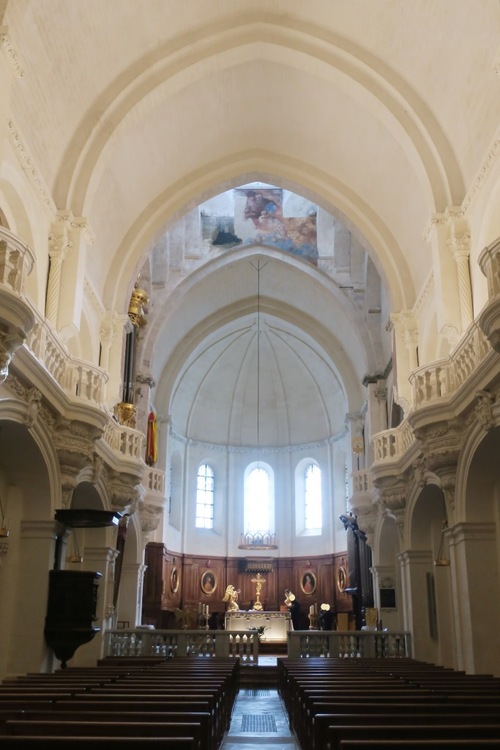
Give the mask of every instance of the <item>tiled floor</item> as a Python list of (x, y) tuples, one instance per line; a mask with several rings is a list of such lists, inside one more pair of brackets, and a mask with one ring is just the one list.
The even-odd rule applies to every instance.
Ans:
[[(301, 750), (299, 746), (291, 732), (288, 722), (288, 718), (276, 689), (240, 689), (239, 693), (234, 706), (230, 727), (224, 739), (221, 750), (253, 750), (257, 747), (261, 749), (268, 747), (278, 750)], [(264, 658), (266, 663), (272, 663), (272, 657)], [(259, 657), (259, 663), (262, 663), (263, 657)]]

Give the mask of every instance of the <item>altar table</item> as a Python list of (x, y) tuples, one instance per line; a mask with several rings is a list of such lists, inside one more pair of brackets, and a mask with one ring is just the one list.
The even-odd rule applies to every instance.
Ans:
[(233, 630), (247, 630), (264, 626), (265, 630), (259, 641), (266, 643), (280, 643), (287, 642), (287, 635), (289, 631), (293, 630), (290, 612), (264, 611), (251, 610), (249, 611), (240, 610), (235, 612), (227, 612), (225, 616), (225, 629), (230, 631)]

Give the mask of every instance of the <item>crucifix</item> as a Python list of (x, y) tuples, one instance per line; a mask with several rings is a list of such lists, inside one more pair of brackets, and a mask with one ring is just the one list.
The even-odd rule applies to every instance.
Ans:
[(260, 601), (260, 596), (262, 585), (266, 582), (259, 572), (256, 577), (251, 579), (251, 582), (256, 584), (256, 601), (254, 602), (253, 609), (259, 611), (263, 609), (263, 605)]

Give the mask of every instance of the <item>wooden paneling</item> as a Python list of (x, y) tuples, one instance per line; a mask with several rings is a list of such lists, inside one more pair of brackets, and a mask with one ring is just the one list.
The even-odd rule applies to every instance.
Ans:
[[(236, 557), (231, 558), (188, 555), (184, 556), (168, 552), (161, 543), (149, 543), (146, 548), (146, 560), (147, 567), (144, 584), (143, 621), (161, 627), (173, 627), (173, 613), (178, 609), (197, 611), (200, 603), (208, 605), (210, 613), (214, 615), (213, 622), (222, 622), (226, 604), (223, 599), (227, 585), (231, 584), (240, 591), (239, 604), (241, 609), (250, 609), (255, 600), (255, 578), (257, 570), (248, 569), (244, 559)], [(309, 624), (307, 616), (311, 604), (329, 603), (334, 611), (349, 612), (353, 608), (351, 595), (340, 592), (338, 585), (340, 567), (347, 571), (347, 553), (340, 554), (305, 558), (276, 558), (272, 560), (272, 569), (260, 572), (265, 581), (262, 587), (260, 599), (266, 611), (278, 611), (283, 603), (285, 587), (292, 590), (300, 603), (302, 612), (302, 627), (307, 628)], [(304, 576), (309, 571), (313, 573), (316, 581), (316, 588), (310, 595), (300, 587)], [(201, 582), (203, 574), (208, 571), (213, 572), (217, 584), (212, 592), (202, 589)]]

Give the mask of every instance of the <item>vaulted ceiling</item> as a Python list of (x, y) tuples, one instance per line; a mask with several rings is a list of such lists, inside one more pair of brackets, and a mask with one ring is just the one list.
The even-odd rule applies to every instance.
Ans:
[[(18, 71), (11, 90), (12, 117), (7, 126), (26, 143), (49, 207), (86, 218), (94, 239), (87, 256), (86, 277), (105, 308), (125, 312), (133, 284), (141, 271), (155, 284), (154, 253), (160, 239), (203, 202), (231, 188), (261, 180), (296, 193), (315, 204), (355, 238), (382, 282), (382, 296), (392, 310), (410, 309), (427, 278), (429, 248), (423, 232), (434, 213), (461, 203), (485, 160), (498, 129), (500, 9), (497, 0), (482, 0), (473, 4), (451, 0), (272, 0), (12, 0), (0, 4), (1, 20), (12, 41), (12, 60)], [(255, 302), (250, 261), (271, 257), (263, 306), (263, 345), (281, 353), (269, 367), (275, 401), (297, 390), (298, 373), (302, 373), (302, 393), (331, 392), (332, 401), (319, 416), (320, 398), (312, 409), (318, 430), (304, 440), (336, 432), (336, 391), (344, 393), (345, 404), (360, 404), (362, 377), (385, 366), (387, 349), (378, 347), (365, 312), (339, 291), (338, 281), (324, 272), (255, 248), (235, 251), (230, 261), (216, 253), (206, 257), (191, 240), (183, 245), (163, 289), (156, 283), (144, 363), (169, 384), (157, 387), (168, 398), (185, 387), (184, 372), (191, 370), (194, 401), (211, 402), (215, 383), (244, 360), (250, 338), (255, 337)], [(201, 351), (215, 378), (209, 384), (195, 366)], [(297, 429), (290, 425), (267, 438), (295, 441)], [(235, 424), (228, 406), (223, 437), (231, 436)], [(242, 373), (232, 379), (233, 392), (245, 389)], [(186, 409), (180, 419), (187, 431), (191, 417)]]

